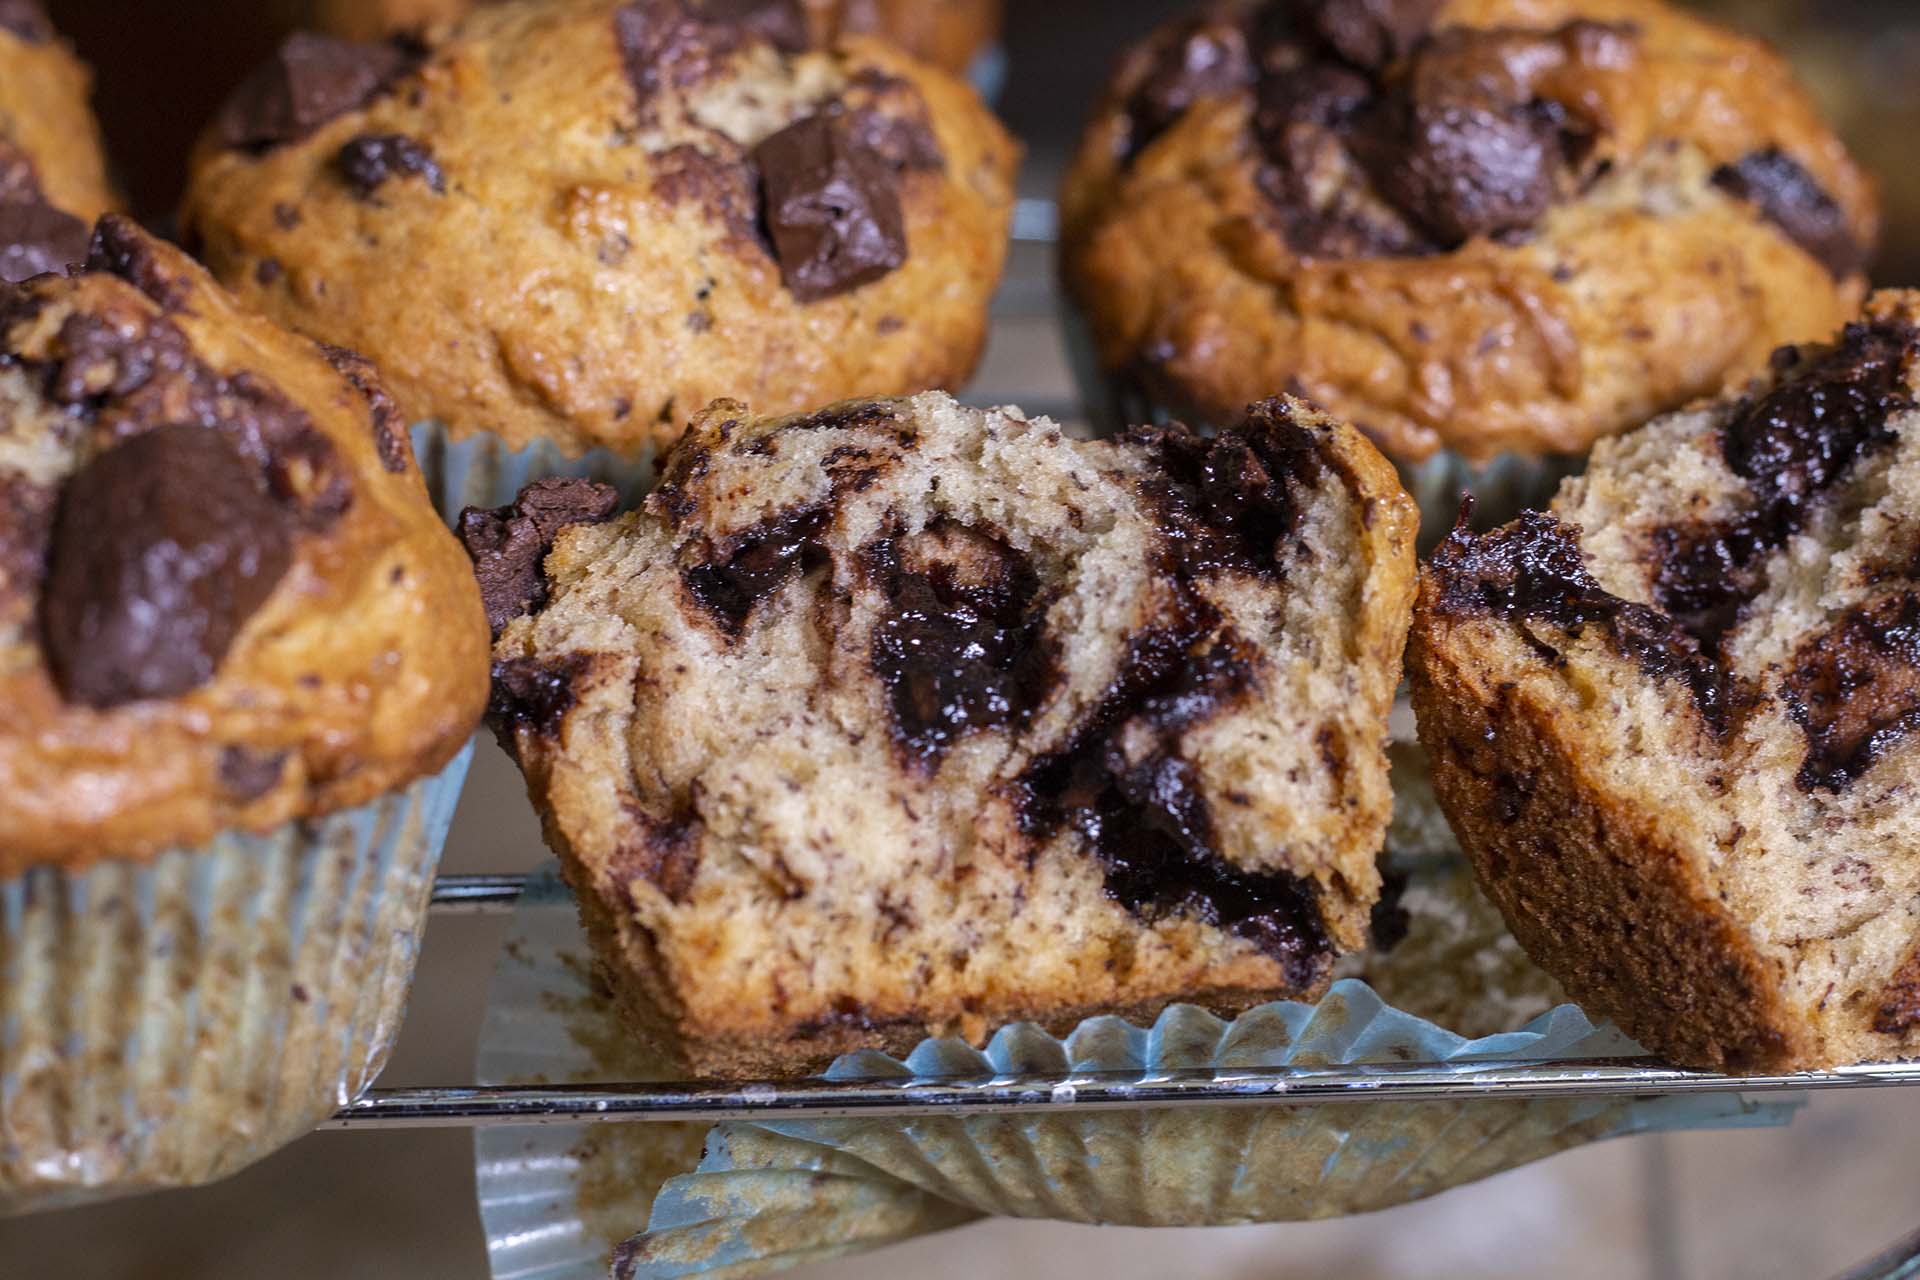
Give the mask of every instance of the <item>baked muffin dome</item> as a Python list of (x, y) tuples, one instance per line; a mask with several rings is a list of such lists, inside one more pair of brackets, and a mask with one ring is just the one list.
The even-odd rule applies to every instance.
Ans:
[(1668, 416), (1597, 447), (1586, 476), (1566, 483), (1552, 509), (1483, 535), (1458, 530), (1431, 560), (1423, 580), (1410, 660), (1414, 703), (1442, 805), (1487, 890), (1526, 949), (1584, 1005), (1681, 1064), (1713, 1069), (1787, 1070), (1920, 1054), (1920, 294), (1881, 294), (1829, 344), (1781, 351), (1771, 376), (1739, 398)]
[[(708, 5), (735, 14), (766, 13), (778, 21), (790, 21), (794, 15), (806, 24), (816, 42), (829, 43), (843, 34), (878, 35), (921, 60), (960, 74), (997, 38), (1002, 14), (1002, 0), (744, 0), (728, 0), (722, 5)], [(373, 40), (400, 31), (417, 31), (458, 19), (476, 7), (476, 0), (296, 0), (308, 20), (303, 25), (348, 39)]]
[(983, 1035), (1022, 1017), (1061, 1027), (1097, 1011), (1147, 1016), (1174, 999), (1229, 1009), (1324, 990), (1336, 955), (1363, 946), (1389, 804), (1384, 746), (1412, 587), (1414, 512), (1389, 466), (1357, 433), (1297, 402), (1270, 400), (1218, 436), (1150, 427), (1112, 441), (1078, 442), (1014, 409), (973, 410), (930, 392), (760, 420), (734, 401), (710, 407), (670, 455), (645, 508), (606, 523), (607, 496), (578, 481), (543, 481), (511, 507), (462, 522), (497, 624), (494, 722), (517, 754), (615, 992), (637, 1026), (695, 1072), (800, 1072), (858, 1046), (906, 1050), (927, 1034)]
[(0, 877), (46, 862), (76, 868), (107, 857), (140, 857), (234, 828), (257, 830), (363, 803), (442, 766), (469, 737), (486, 700), (487, 630), (470, 568), (428, 501), (397, 414), (369, 365), (347, 352), (324, 350), (239, 307), (191, 260), (112, 214), (99, 223), (85, 270), (0, 288), (0, 387), (12, 427), (0, 440), (0, 706)]
[(693, 412), (721, 393), (745, 394), (774, 410), (815, 405), (856, 393), (957, 385), (973, 370), (984, 341), (988, 303), (1004, 259), (1017, 149), (966, 85), (869, 38), (805, 50), (804, 32), (704, 19), (678, 0), (489, 4), (427, 51), (298, 37), (236, 95), (198, 155), (182, 222), (215, 272), (242, 296), (293, 327), (375, 357), (409, 418), (443, 420), (454, 433), (489, 431), (515, 447), (546, 439), (578, 454), (598, 445), (626, 452), (677, 436)]
[(107, 179), (99, 129), (89, 106), (91, 76), (55, 31), (42, 6), (30, 0), (0, 2), (0, 281), (17, 281), (85, 258), (92, 221), (116, 204)]
[(1594, 439), (1756, 374), (1775, 345), (1831, 332), (1858, 307), (1877, 221), (1873, 191), (1772, 51), (1654, 0), (1281, 0), (1217, 4), (1163, 29), (1121, 64), (1063, 190), (1064, 278), (1087, 315), (1104, 366), (1168, 405), (1215, 417), (1280, 386), (1312, 397), (1366, 429), (1397, 461), (1418, 463), (1444, 447), (1477, 464), (1502, 453), (1582, 453)]

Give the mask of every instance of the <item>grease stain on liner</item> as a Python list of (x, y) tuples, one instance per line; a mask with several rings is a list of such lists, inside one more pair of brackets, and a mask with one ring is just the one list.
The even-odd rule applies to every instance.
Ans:
[[(1215, 1108), (925, 1118), (732, 1122), (708, 1128), (680, 1123), (482, 1129), (476, 1136), (478, 1195), (495, 1280), (605, 1280), (653, 1280), (706, 1274), (744, 1276), (868, 1250), (990, 1215), (1136, 1225), (1190, 1225), (1305, 1220), (1388, 1208), (1603, 1138), (1666, 1129), (1779, 1125), (1797, 1104), (1757, 1104), (1732, 1094), (1639, 1101), (1617, 1099)], [(1364, 983), (1343, 980), (1317, 1005), (1275, 1002), (1228, 1022), (1191, 1006), (1172, 1007), (1149, 1029), (1108, 1017), (1088, 1019), (1062, 1040), (1027, 1024), (1004, 1028), (983, 1051), (954, 1040), (927, 1040), (903, 1061), (870, 1052), (846, 1056), (828, 1072), (829, 1079), (1199, 1068), (1250, 1070), (1377, 1061), (1461, 1062), (1638, 1055), (1638, 1046), (1565, 1004), (1518, 1028), (1472, 1041), (1390, 1005)], [(481, 1083), (598, 1083), (665, 1079), (666, 1067), (635, 1044), (596, 985), (572, 898), (552, 871), (535, 878), (517, 910), (492, 988), (476, 1064)]]

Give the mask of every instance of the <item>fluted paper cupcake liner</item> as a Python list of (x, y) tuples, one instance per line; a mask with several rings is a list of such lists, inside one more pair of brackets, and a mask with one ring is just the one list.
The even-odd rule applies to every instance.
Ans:
[[(1418, 549), (1423, 556), (1453, 528), (1464, 493), (1474, 495), (1474, 522), (1482, 528), (1504, 523), (1526, 510), (1543, 508), (1554, 495), (1561, 481), (1585, 468), (1583, 455), (1506, 453), (1476, 464), (1449, 450), (1441, 450), (1418, 464), (1391, 457), (1404, 487), (1419, 506), (1421, 521)], [(1182, 415), (1155, 400), (1135, 383), (1102, 367), (1085, 318), (1065, 301), (1060, 310), (1065, 349), (1090, 422), (1101, 433), (1111, 432), (1132, 425), (1162, 422)], [(1222, 423), (1190, 422), (1204, 428)]]
[(622, 508), (638, 503), (651, 485), (654, 474), (654, 454), (651, 448), (629, 457), (601, 447), (576, 458), (549, 441), (540, 441), (519, 450), (509, 449), (501, 439), (483, 432), (455, 437), (438, 421), (422, 421), (412, 428), (413, 447), (433, 500), (449, 524), (455, 523), (466, 507), (496, 507), (509, 504), (528, 483), (555, 476), (588, 478), (609, 484), (619, 490)]
[[(879, 1245), (989, 1214), (1143, 1226), (1221, 1224), (1321, 1218), (1394, 1206), (1595, 1140), (1648, 1130), (1782, 1124), (1792, 1108), (1725, 1095), (1651, 1100), (1488, 1101), (1162, 1109), (881, 1119), (737, 1121), (712, 1128), (654, 1124), (483, 1130), (476, 1139), (480, 1204), (496, 1280), (601, 1280), (615, 1265), (626, 1280), (749, 1275)], [(903, 1061), (868, 1052), (841, 1059), (829, 1078), (895, 1078), (1196, 1068), (1251, 1069), (1388, 1061), (1461, 1063), (1638, 1054), (1637, 1046), (1566, 1004), (1518, 1028), (1471, 1041), (1390, 1005), (1363, 983), (1346, 979), (1318, 1004), (1271, 1003), (1229, 1022), (1192, 1007), (1171, 1008), (1149, 1029), (1108, 1017), (1087, 1020), (1063, 1040), (1027, 1024), (1002, 1029), (983, 1051), (954, 1040), (927, 1041)], [(661, 1063), (635, 1044), (591, 980), (588, 954), (567, 893), (552, 876), (519, 909), (493, 990), (477, 1063), (483, 1082), (606, 1082), (663, 1078)]]
[(0, 1212), (21, 1212), (161, 1188), (199, 1185), (232, 1173), (305, 1134), (369, 1085), (385, 1064), (406, 1004), (434, 873), (472, 752), (470, 746), (438, 774), (360, 808), (285, 825), (263, 836), (229, 832), (200, 847), (171, 850), (145, 862), (109, 860), (75, 874), (46, 866), (0, 883)]

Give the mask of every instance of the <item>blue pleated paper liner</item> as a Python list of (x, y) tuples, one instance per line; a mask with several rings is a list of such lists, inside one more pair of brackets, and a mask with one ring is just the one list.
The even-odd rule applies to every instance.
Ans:
[(307, 1133), (372, 1083), (385, 1063), (405, 1010), (435, 871), (471, 757), (470, 745), (440, 772), (359, 808), (289, 823), (263, 835), (228, 832), (200, 847), (170, 850), (146, 861), (106, 860), (78, 872), (42, 866), (0, 883), (0, 1215), (157, 1189), (199, 1185), (231, 1174)]
[[(703, 1131), (685, 1123), (494, 1129), (477, 1136), (478, 1191), (496, 1280), (601, 1280), (616, 1261), (621, 1277), (740, 1276), (870, 1248), (991, 1214), (1132, 1225), (1194, 1225), (1297, 1220), (1366, 1212), (1417, 1199), (1589, 1142), (1642, 1131), (1783, 1124), (1796, 1103), (1754, 1103), (1733, 1094), (1635, 1101), (1603, 1099), (1254, 1106), (897, 1119), (741, 1121)], [(1189, 1006), (1170, 1009), (1148, 1029), (1094, 1017), (1061, 1039), (1028, 1025), (1004, 1028), (983, 1050), (953, 1040), (926, 1041), (904, 1061), (864, 1052), (835, 1063), (830, 1078), (1277, 1068), (1381, 1061), (1461, 1063), (1638, 1055), (1638, 1047), (1566, 1004), (1520, 1027), (1471, 1041), (1389, 1005), (1363, 982), (1344, 980), (1316, 1005), (1271, 1003), (1229, 1022)], [(635, 1046), (591, 981), (586, 946), (558, 877), (548, 877), (517, 913), (493, 990), (478, 1057), (481, 1081), (601, 1082), (663, 1078), (661, 1064)]]

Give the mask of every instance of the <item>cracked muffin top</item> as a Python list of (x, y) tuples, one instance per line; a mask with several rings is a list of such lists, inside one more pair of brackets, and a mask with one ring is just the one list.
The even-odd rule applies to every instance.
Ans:
[(494, 723), (516, 752), (624, 1009), (693, 1071), (795, 1071), (860, 1046), (906, 1049), (926, 1034), (981, 1035), (1019, 1017), (1063, 1026), (1096, 1011), (1148, 1015), (1175, 998), (1227, 1009), (1324, 990), (1335, 955), (1362, 946), (1389, 804), (1384, 747), (1412, 590), (1414, 511), (1388, 465), (1356, 432), (1297, 401), (1265, 401), (1214, 438), (1171, 426), (1085, 443), (1015, 409), (976, 410), (930, 392), (763, 420), (733, 401), (710, 407), (666, 460), (662, 482), (640, 510), (609, 520), (611, 494), (580, 481), (544, 481), (503, 511), (470, 511), (461, 527), (496, 625)]
[(86, 257), (92, 221), (117, 204), (106, 175), (100, 133), (89, 104), (91, 76), (56, 33), (42, 6), (32, 0), (0, 0), (0, 282), (16, 282), (42, 272), (59, 270)]
[[(921, 60), (958, 74), (966, 71), (978, 55), (997, 38), (1002, 16), (1003, 0), (728, 0), (722, 5), (708, 6), (731, 15), (787, 10), (778, 20), (785, 22), (797, 15), (817, 42), (828, 43), (843, 34), (878, 35)], [(301, 0), (297, 7), (313, 29), (355, 40), (373, 40), (396, 32), (417, 31), (458, 20), (485, 0)]]
[(471, 570), (428, 500), (398, 414), (369, 365), (345, 350), (324, 349), (238, 307), (194, 262), (113, 214), (98, 224), (84, 267), (0, 288), (0, 635), (0, 876), (43, 862), (77, 866), (106, 857), (140, 857), (237, 827), (256, 830), (362, 803), (440, 767), (465, 742), (485, 705), (488, 633)]
[(597, 445), (628, 451), (675, 438), (695, 411), (720, 394), (744, 394), (772, 409), (797, 409), (857, 394), (956, 385), (972, 371), (984, 342), (987, 306), (1004, 259), (1017, 149), (968, 86), (873, 39), (853, 37), (821, 49), (783, 7), (739, 9), (713, 0), (558, 0), (485, 6), (429, 47), (297, 36), (237, 91), (201, 145), (182, 225), (229, 287), (294, 328), (376, 358), (409, 419), (438, 418), (457, 434), (487, 430), (517, 447), (545, 438), (576, 454)]
[(1227, 415), (1249, 396), (1287, 387), (1350, 417), (1398, 459), (1419, 462), (1444, 447), (1480, 463), (1499, 453), (1579, 453), (1603, 436), (1754, 376), (1774, 346), (1831, 332), (1857, 308), (1878, 226), (1874, 193), (1778, 57), (1764, 46), (1652, 0), (1228, 0), (1165, 27), (1121, 63), (1063, 190), (1064, 277), (1089, 316), (1102, 361), (1115, 377), (1180, 410)]

